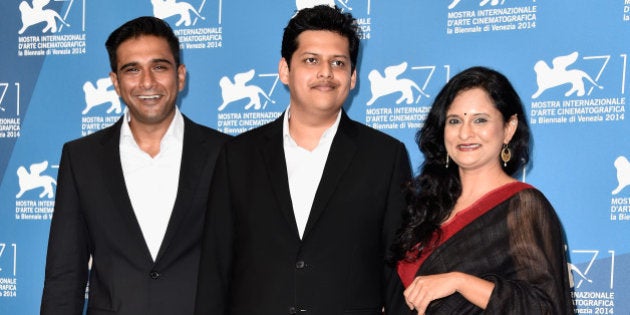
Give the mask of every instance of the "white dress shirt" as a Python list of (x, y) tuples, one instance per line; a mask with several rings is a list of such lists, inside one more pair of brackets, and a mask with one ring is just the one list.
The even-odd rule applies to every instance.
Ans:
[(141, 150), (133, 137), (129, 124), (129, 113), (125, 112), (125, 117), (121, 130), (120, 145), (119, 143), (121, 161), (126, 187), (134, 212), (143, 234), (146, 243), (155, 262), (155, 260), (164, 237), (177, 195), (183, 144), (184, 122), (182, 114), (177, 108), (175, 115), (167, 131), (161, 141), (159, 153), (154, 157)]
[(318, 188), (333, 139), (337, 131), (339, 125), (341, 114), (341, 109), (334, 124), (323, 133), (317, 146), (311, 151), (303, 148), (298, 145), (291, 136), (289, 132), (290, 106), (285, 112), (283, 126), (283, 142), (290, 192), (292, 203), (300, 238), (302, 238), (313, 203), (316, 192)]

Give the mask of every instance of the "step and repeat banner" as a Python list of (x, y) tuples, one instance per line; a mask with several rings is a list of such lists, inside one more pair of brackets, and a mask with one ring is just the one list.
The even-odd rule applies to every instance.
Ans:
[(112, 86), (104, 43), (110, 32), (127, 20), (147, 14), (166, 19), (180, 38), (183, 60), (188, 70), (188, 84), (179, 102), (181, 111), (198, 122), (234, 136), (277, 118), (288, 104), (288, 91), (278, 79), (277, 70), (283, 28), (296, 9), (321, 3), (335, 4), (357, 17), (362, 33), (362, 49), (358, 71), (359, 82), (345, 108), (351, 117), (402, 140), (407, 146), (416, 171), (423, 160), (414, 142), (414, 134), (421, 127), (437, 92), (452, 75), (473, 65), (492, 67), (509, 77), (524, 101), (534, 137), (533, 159), (521, 178), (542, 190), (557, 210), (566, 230), (577, 312), (583, 314), (630, 314), (630, 118), (626, 114), (630, 44), (630, 0), (332, 0), (328, 1), (166, 0), (25, 0), (0, 2), (0, 204), (0, 314), (37, 314), (41, 295), (48, 231), (53, 212), (58, 164), (63, 143), (94, 132), (114, 123), (125, 109)]

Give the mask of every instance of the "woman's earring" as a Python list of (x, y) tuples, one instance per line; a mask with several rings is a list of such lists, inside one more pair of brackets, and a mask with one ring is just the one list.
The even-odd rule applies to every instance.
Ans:
[(449, 166), (449, 156), (447, 153), (446, 157), (445, 168), (448, 168)]
[(510, 149), (508, 146), (508, 144), (503, 144), (503, 147), (500, 154), (501, 159), (503, 162), (503, 166), (506, 167), (508, 162), (511, 160), (512, 154)]

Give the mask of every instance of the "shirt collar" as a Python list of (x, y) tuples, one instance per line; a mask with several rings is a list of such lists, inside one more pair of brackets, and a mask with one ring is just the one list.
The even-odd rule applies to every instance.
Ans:
[[(320, 139), (320, 144), (327, 141), (332, 141), (332, 139), (337, 132), (340, 121), (342, 109), (340, 109), (334, 124), (329, 127), (329, 128), (325, 130)], [(290, 104), (286, 110), (283, 119), (283, 137), (285, 144), (289, 143), (297, 147), (297, 144), (291, 136), (289, 132), (290, 107)]]
[[(166, 132), (161, 141), (161, 147), (167, 145), (173, 141), (180, 143), (183, 143), (184, 125), (184, 121), (183, 116), (179, 110), (177, 106), (175, 108), (175, 114)], [(129, 145), (132, 143), (137, 146), (137, 143), (136, 143), (129, 125), (130, 117), (129, 111), (125, 109), (124, 113), (124, 117), (121, 128), (121, 133), (120, 144), (125, 144)]]

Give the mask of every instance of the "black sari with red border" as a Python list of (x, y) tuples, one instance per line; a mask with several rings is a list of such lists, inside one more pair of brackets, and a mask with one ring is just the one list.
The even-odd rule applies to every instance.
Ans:
[(495, 286), (485, 311), (472, 304), (458, 293), (434, 301), (429, 305), (426, 314), (574, 314), (565, 246), (565, 240), (561, 224), (552, 206), (542, 193), (530, 185), (520, 182), (514, 182), (500, 187), (490, 192), (442, 226), (442, 232), (439, 237), (435, 233), (434, 246), (425, 248), (420, 258), (413, 263), (401, 262), (397, 268), (405, 286), (409, 285), (415, 276), (437, 274), (457, 271), (473, 275), (492, 282)]

